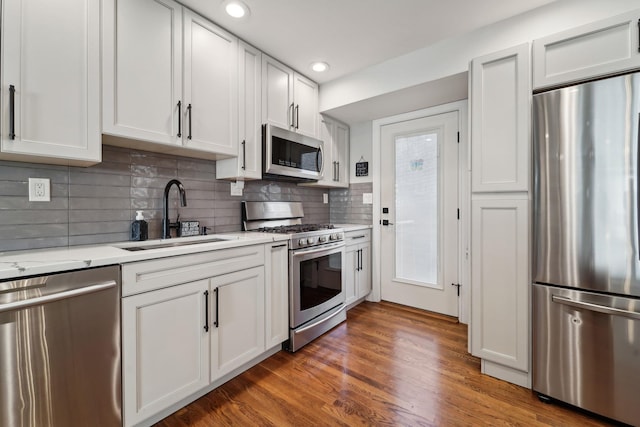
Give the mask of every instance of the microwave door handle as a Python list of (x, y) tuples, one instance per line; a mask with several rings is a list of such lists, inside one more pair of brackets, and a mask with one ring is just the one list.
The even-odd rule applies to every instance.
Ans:
[(324, 159), (322, 146), (319, 146), (317, 150), (316, 157), (316, 168), (319, 173), (322, 177), (323, 174), (324, 168), (324, 163), (323, 159)]

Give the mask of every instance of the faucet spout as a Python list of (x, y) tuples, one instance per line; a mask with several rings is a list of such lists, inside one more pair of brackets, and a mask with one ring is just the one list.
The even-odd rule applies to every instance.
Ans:
[(169, 218), (168, 207), (169, 192), (172, 186), (176, 185), (178, 189), (180, 197), (180, 204), (182, 207), (187, 206), (186, 196), (186, 192), (183, 185), (180, 181), (176, 179), (171, 179), (165, 187), (163, 195), (163, 208), (162, 231), (162, 239), (167, 239), (172, 237), (170, 232), (171, 228), (178, 228), (178, 223), (176, 219), (176, 223), (171, 223)]

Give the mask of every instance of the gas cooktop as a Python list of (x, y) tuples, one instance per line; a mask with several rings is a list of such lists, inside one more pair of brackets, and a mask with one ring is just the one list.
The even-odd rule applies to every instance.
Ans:
[(269, 227), (262, 227), (257, 229), (256, 231), (286, 234), (299, 233), (314, 231), (326, 230), (330, 230), (336, 228), (331, 224), (294, 224), (292, 225), (285, 225)]

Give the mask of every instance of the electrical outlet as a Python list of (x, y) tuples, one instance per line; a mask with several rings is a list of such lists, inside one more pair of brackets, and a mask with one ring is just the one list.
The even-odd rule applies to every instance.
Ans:
[(329, 202), (328, 195), (328, 193), (323, 193), (323, 203), (326, 204)]
[(50, 179), (44, 178), (29, 178), (28, 182), (29, 186), (29, 201), (41, 201), (50, 202)]
[(241, 196), (243, 195), (244, 183), (243, 181), (238, 181), (236, 182), (231, 182), (230, 189), (230, 194), (233, 196)]

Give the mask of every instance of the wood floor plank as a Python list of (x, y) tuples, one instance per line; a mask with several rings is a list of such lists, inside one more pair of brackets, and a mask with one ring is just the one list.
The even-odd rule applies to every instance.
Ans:
[(593, 427), (614, 425), (603, 419), (563, 405), (541, 403), (532, 391), (480, 374), (480, 360), (467, 353), (467, 328), (450, 318), (390, 303), (369, 303), (365, 302), (349, 311), (347, 321), (295, 353), (280, 352), (158, 423), (162, 427), (247, 426), (345, 426), (364, 425), (379, 426), (582, 426)]

